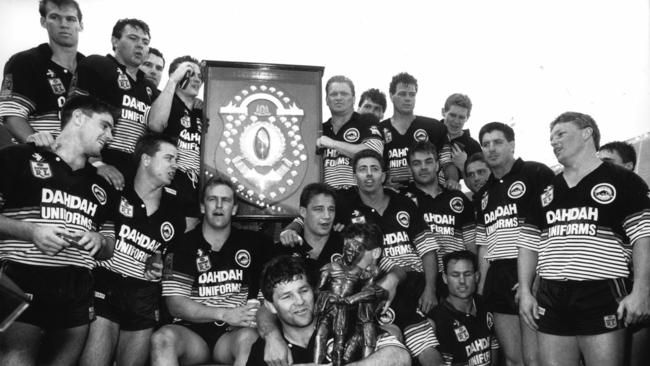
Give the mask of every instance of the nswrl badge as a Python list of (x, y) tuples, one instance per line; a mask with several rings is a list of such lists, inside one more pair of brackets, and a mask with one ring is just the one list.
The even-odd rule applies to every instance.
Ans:
[(212, 265), (209, 257), (207, 253), (205, 253), (202, 249), (198, 249), (197, 252), (196, 264), (198, 272), (206, 272), (211, 269)]

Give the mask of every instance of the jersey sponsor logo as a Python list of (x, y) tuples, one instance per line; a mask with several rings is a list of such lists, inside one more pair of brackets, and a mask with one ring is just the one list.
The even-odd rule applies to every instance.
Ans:
[(377, 320), (379, 324), (384, 325), (393, 324), (393, 323), (395, 319), (395, 313), (393, 309), (389, 307), (386, 311), (380, 314), (379, 315)]
[(492, 328), (494, 324), (493, 314), (491, 312), (487, 312), (486, 315), (486, 324), (489, 329), (493, 329)]
[(335, 253), (331, 255), (330, 261), (333, 263), (337, 263), (341, 264), (343, 263), (342, 256), (340, 253)]
[(370, 129), (370, 133), (373, 135), (381, 136), (381, 134), (377, 126), (371, 126)]
[(58, 95), (62, 95), (66, 93), (66, 90), (64, 85), (60, 78), (49, 78), (48, 81), (52, 90), (53, 94)]
[(454, 321), (454, 332), (458, 341), (460, 342), (464, 342), (468, 340), (469, 338), (469, 333), (467, 329), (464, 325), (460, 325), (457, 321)]
[(247, 268), (250, 266), (251, 262), (251, 256), (249, 252), (246, 250), (242, 249), (238, 251), (237, 251), (235, 255), (235, 259), (236, 263), (240, 265), (242, 267)]
[(488, 195), (487, 190), (486, 193), (485, 191), (481, 200), (481, 209), (484, 210), (486, 209), (488, 202)]
[(540, 197), (541, 201), (542, 207), (546, 207), (547, 206), (553, 201), (554, 195), (554, 189), (552, 185), (548, 185), (544, 190)]
[(99, 186), (100, 185), (94, 184), (91, 186), (91, 190), (93, 194), (97, 200), (101, 205), (105, 205), (107, 201), (107, 195), (104, 189)]
[(346, 142), (352, 143), (357, 142), (360, 136), (358, 129), (354, 128), (349, 128), (345, 133), (343, 137)]
[(602, 183), (593, 187), (591, 191), (591, 196), (593, 200), (601, 204), (608, 204), (614, 201), (616, 197), (616, 190), (612, 184), (606, 183)]
[(6, 74), (3, 79), (2, 85), (0, 89), (0, 95), (4, 95), (9, 94), (13, 88), (13, 75), (11, 74)]
[(125, 90), (129, 90), (131, 89), (131, 85), (129, 80), (126, 74), (123, 73), (121, 69), (117, 68), (118, 74), (117, 83), (119, 88)]
[(461, 197), (455, 197), (450, 200), (449, 204), (452, 211), (458, 214), (460, 214), (464, 209), (464, 203)]
[(202, 249), (198, 249), (197, 252), (196, 263), (197, 271), (201, 272), (205, 272), (209, 271), (212, 267), (212, 265), (208, 254), (203, 251)]
[(607, 329), (613, 329), (617, 327), (617, 318), (615, 314), (610, 314), (612, 315), (607, 315), (603, 317), (604, 325)]
[(185, 115), (181, 118), (180, 123), (184, 128), (190, 128), (191, 124), (191, 120), (189, 116), (187, 115)]
[(160, 229), (161, 236), (165, 242), (171, 240), (174, 235), (175, 231), (173, 226), (169, 221), (165, 221), (161, 226)]
[(43, 179), (47, 179), (52, 177), (52, 172), (49, 163), (44, 162), (40, 161), (30, 161), (31, 169), (32, 173), (36, 178)]
[(525, 194), (526, 190), (526, 185), (521, 181), (515, 181), (515, 182), (511, 184), (507, 192), (508, 196), (512, 199), (517, 199), (521, 197)]
[(408, 213), (404, 211), (400, 211), (396, 214), (396, 218), (398, 222), (402, 227), (407, 228), (409, 227), (410, 221), (410, 217)]
[(429, 138), (428, 133), (423, 129), (419, 129), (414, 132), (413, 136), (415, 140), (416, 141), (420, 142), (421, 141), (427, 141)]

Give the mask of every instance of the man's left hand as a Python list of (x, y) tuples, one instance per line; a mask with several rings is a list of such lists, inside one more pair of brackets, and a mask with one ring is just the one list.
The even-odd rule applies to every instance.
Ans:
[(83, 236), (77, 241), (79, 246), (85, 250), (89, 251), (90, 256), (95, 256), (102, 248), (106, 243), (104, 236), (96, 232), (88, 231), (83, 233)]

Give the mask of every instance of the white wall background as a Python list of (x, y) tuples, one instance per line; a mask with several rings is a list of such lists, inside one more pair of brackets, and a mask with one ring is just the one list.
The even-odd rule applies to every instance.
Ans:
[[(365, 0), (274, 0), (205, 1), (197, 0), (80, 0), (85, 28), (80, 37), (80, 51), (86, 54), (110, 52), (110, 32), (117, 18), (136, 17), (145, 21), (151, 26), (152, 46), (159, 48), (168, 60), (184, 54), (191, 54), (199, 59), (296, 64), (325, 66), (324, 81), (334, 74), (345, 74), (355, 81), (358, 96), (366, 88), (377, 87), (386, 92), (391, 76), (403, 70), (413, 74), (420, 83), (416, 113), (438, 118), (445, 98), (454, 91), (468, 94), (475, 105), (468, 126), (475, 137), (483, 123), (496, 120), (514, 124), (519, 156), (552, 164), (556, 163), (548, 144), (548, 123), (561, 112), (573, 110), (591, 114), (600, 125), (604, 142), (637, 136), (650, 131), (650, 4), (647, 0), (467, 0), (463, 1)], [(12, 54), (47, 40), (46, 31), (40, 27), (36, 0), (0, 0), (0, 64), (4, 64)]]

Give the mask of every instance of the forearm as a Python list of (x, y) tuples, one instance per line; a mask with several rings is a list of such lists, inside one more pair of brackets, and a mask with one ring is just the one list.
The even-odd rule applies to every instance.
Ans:
[(635, 241), (633, 249), (633, 259), (632, 257), (634, 272), (634, 278), (633, 291), (642, 291), (643, 294), (650, 294), (650, 238), (642, 238)]
[(35, 133), (34, 129), (31, 127), (25, 118), (16, 116), (5, 116), (4, 119), (5, 127), (16, 140), (21, 143), (24, 143), (29, 135), (31, 135)]
[(0, 235), (7, 237), (31, 242), (33, 239), (33, 233), (36, 227), (36, 224), (28, 222), (11, 219), (3, 215), (0, 215)]
[(396, 346), (388, 346), (380, 349), (370, 355), (366, 358), (346, 365), (350, 366), (401, 366), (410, 365), (411, 363), (410, 355), (406, 349)]
[(353, 144), (341, 141), (336, 140), (332, 140), (330, 144), (325, 147), (336, 149), (339, 153), (351, 158), (357, 153), (363, 150), (369, 149), (369, 147), (363, 143), (357, 144)]
[(161, 132), (166, 128), (170, 113), (171, 107), (177, 83), (170, 79), (161, 93), (153, 103), (149, 112), (147, 121), (149, 129), (157, 132)]
[(518, 250), (518, 271), (519, 285), (520, 291), (528, 293), (532, 293), (532, 287), (533, 281), (535, 277), (536, 269), (538, 258), (538, 253), (532, 250), (520, 247)]
[(223, 314), (226, 309), (204, 305), (193, 300), (188, 297), (180, 296), (169, 296), (165, 298), (171, 315), (178, 318), (195, 323), (206, 323), (218, 321), (223, 321)]
[(256, 316), (257, 328), (260, 335), (264, 340), (270, 335), (275, 333), (280, 334), (280, 331), (277, 322), (277, 317), (269, 310), (264, 306), (260, 306), (257, 312)]
[(483, 289), (486, 277), (489, 267), (489, 262), (484, 258), (487, 253), (487, 245), (477, 245), (478, 260), (480, 276), (479, 281), (477, 292), (482, 295)]
[(425, 281), (425, 286), (431, 290), (435, 290), (436, 286), (436, 280), (438, 272), (437, 262), (436, 257), (436, 251), (431, 251), (423, 256), (422, 259), (424, 271)]

